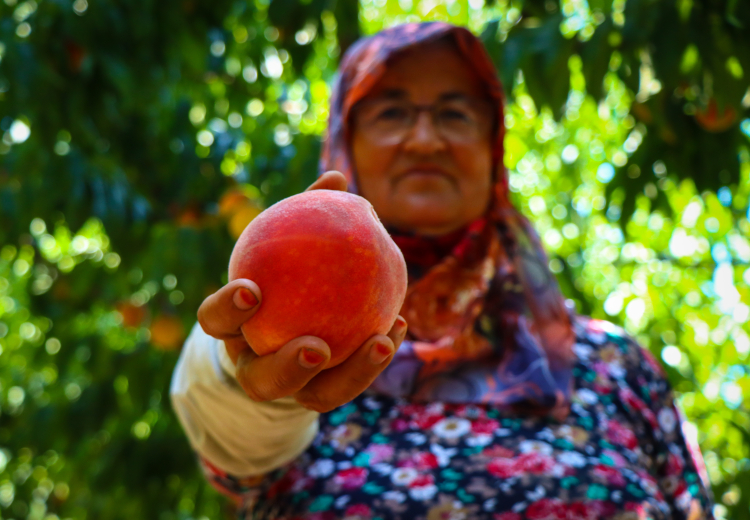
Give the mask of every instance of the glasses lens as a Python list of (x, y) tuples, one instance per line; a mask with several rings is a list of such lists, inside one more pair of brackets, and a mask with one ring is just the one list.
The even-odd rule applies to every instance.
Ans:
[(460, 98), (452, 100), (440, 102), (430, 107), (418, 107), (406, 100), (378, 99), (368, 100), (357, 107), (355, 114), (357, 125), (370, 139), (382, 143), (394, 143), (403, 140), (415, 124), (417, 113), (428, 108), (432, 115), (432, 123), (443, 138), (456, 142), (470, 142), (483, 139), (491, 124), (491, 107), (469, 99)]
[(467, 100), (455, 100), (443, 103), (437, 106), (435, 112), (435, 122), (443, 135), (447, 139), (459, 142), (473, 141), (479, 139), (483, 134), (486, 128), (485, 120), (487, 119), (487, 115), (482, 113), (479, 105)]
[(372, 138), (380, 140), (388, 140), (401, 139), (413, 124), (413, 106), (407, 102), (396, 100), (389, 100), (372, 100), (362, 105), (357, 113), (358, 122), (363, 130)]

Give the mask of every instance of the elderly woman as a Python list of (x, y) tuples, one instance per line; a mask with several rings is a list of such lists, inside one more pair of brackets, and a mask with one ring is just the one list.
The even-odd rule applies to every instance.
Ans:
[(388, 336), (375, 335), (341, 365), (321, 371), (331, 352), (322, 339), (306, 336), (293, 340), (276, 353), (258, 358), (248, 347), (239, 329), (262, 303), (262, 288), (250, 280), (235, 280), (204, 301), (175, 371), (171, 390), (174, 407), (211, 483), (237, 500), (241, 518), (384, 519), (691, 519), (713, 518), (699, 451), (685, 441), (671, 389), (657, 361), (610, 323), (574, 316), (561, 297), (535, 232), (510, 203), (503, 160), (503, 113), (501, 85), (481, 42), (467, 30), (440, 23), (399, 25), (359, 42), (345, 55), (331, 105), (330, 127), (321, 162), (322, 175), (310, 189), (347, 189), (368, 199), (403, 252), (408, 265), (409, 287), (401, 313)]

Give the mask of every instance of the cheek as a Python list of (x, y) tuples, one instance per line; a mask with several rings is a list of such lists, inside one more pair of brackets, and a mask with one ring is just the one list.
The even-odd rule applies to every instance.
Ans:
[(492, 181), (492, 152), (489, 145), (468, 145), (453, 148), (453, 157), (457, 168), (462, 174), (461, 178), (465, 184), (469, 184), (469, 190), (472, 194), (488, 191)]
[(383, 196), (388, 184), (388, 171), (394, 155), (393, 147), (377, 146), (362, 138), (355, 130), (352, 140), (351, 156), (359, 194), (373, 203), (373, 199), (377, 199)]

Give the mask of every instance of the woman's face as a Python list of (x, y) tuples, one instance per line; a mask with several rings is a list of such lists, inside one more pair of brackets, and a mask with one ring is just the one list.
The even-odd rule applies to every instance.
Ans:
[[(456, 230), (484, 214), (491, 197), (492, 139), (493, 111), (490, 105), (481, 104), (486, 95), (478, 76), (464, 61), (456, 49), (448, 43), (432, 43), (406, 51), (390, 63), (384, 75), (359, 106), (376, 108), (356, 109), (352, 118), (352, 152), (359, 193), (371, 202), (382, 221), (390, 226), (424, 235), (440, 235)], [(418, 110), (413, 126), (402, 132), (396, 132), (397, 138), (388, 138), (387, 125), (404, 117), (387, 106), (390, 101), (397, 107), (426, 106), (441, 102), (436, 121), (427, 110)], [(468, 114), (477, 118), (468, 128), (472, 131), (461, 131), (461, 107), (470, 107)], [(373, 138), (377, 124), (381, 124), (379, 137)]]

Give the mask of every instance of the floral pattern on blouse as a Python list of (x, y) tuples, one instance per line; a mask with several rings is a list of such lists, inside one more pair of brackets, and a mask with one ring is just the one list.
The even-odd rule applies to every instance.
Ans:
[(487, 404), (418, 403), (366, 393), (353, 401), (320, 417), (320, 432), (311, 446), (296, 461), (263, 477), (241, 480), (227, 475), (204, 462), (202, 466), (211, 484), (239, 501), (241, 519), (376, 520), (524, 520), (687, 520), (712, 519), (712, 501), (699, 449), (685, 441), (671, 389), (658, 362), (617, 327), (603, 321), (580, 318), (576, 324), (574, 390), (570, 414), (562, 423), (548, 417), (521, 417)]

